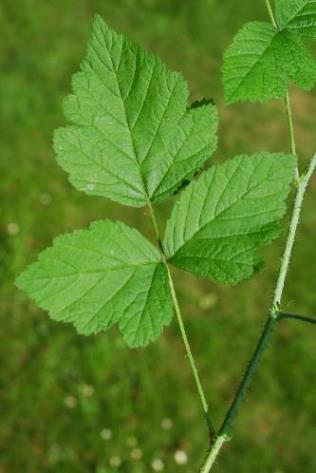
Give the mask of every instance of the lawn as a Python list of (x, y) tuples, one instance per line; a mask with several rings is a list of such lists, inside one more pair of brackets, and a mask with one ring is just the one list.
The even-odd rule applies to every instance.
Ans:
[[(201, 0), (2, 0), (0, 4), (0, 27), (2, 39), (0, 46), (0, 279), (1, 354), (0, 381), (0, 473), (90, 473), (196, 472), (207, 447), (207, 434), (190, 370), (175, 319), (159, 341), (143, 350), (127, 350), (116, 330), (88, 338), (78, 336), (71, 326), (54, 323), (14, 287), (14, 279), (57, 234), (83, 227), (100, 218), (120, 219), (153, 238), (146, 210), (125, 208), (97, 197), (89, 197), (71, 187), (64, 172), (57, 166), (52, 148), (52, 131), (65, 123), (62, 113), (62, 99), (70, 91), (70, 78), (83, 57), (94, 15), (97, 11), (113, 27), (162, 57), (170, 68), (181, 71), (189, 83), (193, 99), (212, 98), (218, 106), (221, 120), (219, 146), (212, 162), (223, 162), (237, 154), (261, 150), (288, 151), (289, 145), (283, 102), (224, 106), (221, 78), (222, 53), (245, 21), (267, 19), (263, 1)], [(226, 446), (215, 470), (221, 473), (316, 473), (316, 371), (315, 329), (291, 321), (282, 326), (273, 341), (235, 427), (233, 441)], [(268, 264), (255, 278), (233, 288), (216, 285), (177, 271), (177, 287), (193, 349), (209, 399), (214, 419), (219, 424), (257, 339), (269, 305), (286, 232), (265, 253)], [(286, 309), (316, 316), (316, 294), (315, 289), (316, 177), (309, 190), (285, 295)], [(292, 93), (298, 149), (303, 164), (316, 149), (316, 96), (293, 89)], [(162, 228), (170, 210), (169, 204), (157, 208)]]

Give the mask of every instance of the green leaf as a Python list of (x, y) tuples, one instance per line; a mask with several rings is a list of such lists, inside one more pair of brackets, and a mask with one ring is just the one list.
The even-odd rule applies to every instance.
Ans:
[(279, 235), (280, 221), (286, 210), (285, 200), (288, 195), (296, 164), (296, 158), (292, 155), (261, 153), (251, 156), (242, 155), (222, 165), (214, 166), (202, 174), (198, 180), (191, 183), (181, 196), (175, 206), (167, 224), (164, 247), (169, 260), (176, 266), (202, 277), (207, 277), (219, 282), (234, 284), (250, 276), (262, 262), (258, 250)]
[(300, 35), (294, 32), (285, 32), (279, 34), (283, 36), (283, 44), (284, 50), (283, 57), (284, 63), (288, 76), (293, 82), (306, 91), (311, 90), (316, 81), (316, 63), (312, 55), (304, 45)]
[(88, 194), (103, 196), (126, 205), (143, 206), (150, 200), (159, 202), (166, 199), (199, 169), (216, 149), (217, 111), (211, 103), (188, 109), (188, 88), (182, 74), (169, 71), (158, 57), (148, 53), (133, 42), (111, 30), (98, 15), (94, 23), (92, 37), (88, 45), (88, 51), (80, 72), (74, 75), (72, 82), (73, 94), (66, 98), (64, 108), (65, 114), (71, 125), (55, 132), (54, 142), (58, 163), (69, 173), (71, 184)]
[(224, 58), (223, 74), (225, 98), (228, 103), (247, 100), (264, 102), (272, 98), (279, 98), (285, 96), (287, 92), (289, 79), (305, 90), (311, 90), (316, 80), (316, 64), (312, 56), (303, 43), (298, 33), (287, 31), (279, 31), (270, 24), (261, 22), (253, 22), (245, 25), (235, 37), (232, 44), (225, 53)]
[(275, 8), (276, 16), (276, 20), (279, 28), (286, 28), (290, 30), (298, 30), (303, 37), (308, 38), (316, 39), (316, 0), (276, 0)]
[(156, 339), (161, 334), (163, 327), (170, 322), (173, 312), (171, 299), (165, 267), (161, 262), (160, 253), (141, 234), (119, 222), (99, 221), (92, 224), (89, 230), (81, 230), (56, 238), (52, 247), (42, 252), (37, 262), (31, 265), (17, 280), (17, 285), (36, 301), (38, 306), (48, 311), (53, 319), (73, 323), (79, 333), (87, 335), (105, 330), (117, 323), (126, 343), (132, 347), (143, 346)]

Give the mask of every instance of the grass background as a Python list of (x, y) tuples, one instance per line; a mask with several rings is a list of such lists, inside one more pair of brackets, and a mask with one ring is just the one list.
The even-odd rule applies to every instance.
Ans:
[[(222, 53), (244, 21), (268, 19), (262, 1), (204, 0), (2, 0), (0, 4), (0, 124), (0, 275), (1, 279), (0, 300), (1, 361), (0, 374), (0, 473), (27, 473), (50, 472), (67, 473), (150, 472), (153, 459), (162, 459), (166, 473), (196, 472), (207, 447), (207, 434), (192, 378), (175, 321), (158, 342), (143, 350), (128, 351), (114, 328), (111, 333), (85, 338), (77, 335), (72, 327), (53, 322), (13, 287), (14, 278), (58, 234), (86, 226), (93, 220), (105, 217), (122, 220), (152, 237), (146, 211), (125, 208), (102, 199), (86, 196), (71, 188), (55, 161), (51, 143), (53, 129), (63, 124), (62, 99), (69, 90), (71, 74), (76, 71), (83, 56), (94, 13), (99, 12), (109, 24), (160, 55), (171, 68), (181, 71), (189, 82), (193, 100), (205, 97), (212, 97), (218, 105), (221, 119), (219, 147), (213, 161), (223, 161), (239, 153), (262, 150), (283, 151), (289, 148), (283, 105), (280, 100), (263, 105), (224, 106), (221, 73)], [(230, 473), (316, 473), (316, 414), (315, 329), (290, 321), (281, 326), (266, 357), (235, 427), (233, 442), (226, 446), (215, 471)], [(257, 277), (232, 289), (202, 281), (177, 271), (177, 286), (193, 348), (216, 423), (220, 422), (262, 326), (270, 299), (283, 243), (281, 239), (265, 251), (268, 265)], [(315, 278), (316, 179), (309, 189), (285, 296), (287, 310), (316, 314)], [(292, 94), (299, 153), (303, 164), (316, 148), (316, 96), (295, 90)], [(178, 465), (174, 460), (174, 452), (179, 448), (188, 454), (188, 464)], [(161, 226), (169, 213), (169, 205), (158, 208)], [(122, 460), (118, 468), (111, 466), (117, 456)]]

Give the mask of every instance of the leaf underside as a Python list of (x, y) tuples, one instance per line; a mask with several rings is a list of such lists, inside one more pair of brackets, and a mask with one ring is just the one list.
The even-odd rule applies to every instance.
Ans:
[(216, 148), (217, 112), (215, 106), (210, 103), (188, 108), (188, 88), (183, 76), (179, 73), (169, 71), (159, 57), (148, 53), (126, 37), (110, 29), (100, 17), (96, 16), (86, 58), (81, 65), (81, 71), (74, 75), (72, 83), (73, 93), (65, 99), (64, 112), (71, 125), (55, 131), (54, 142), (58, 162), (69, 174), (70, 181), (76, 188), (89, 194), (103, 196), (123, 204), (141, 207), (149, 201), (159, 202), (168, 199), (182, 183), (200, 169)]
[(48, 311), (54, 320), (73, 323), (79, 333), (87, 335), (105, 330), (117, 323), (126, 343), (131, 347), (143, 346), (158, 338), (164, 326), (170, 323), (173, 312), (166, 271), (161, 261), (159, 252), (141, 234), (119, 222), (99, 221), (92, 224), (89, 230), (81, 230), (56, 238), (52, 247), (42, 252), (37, 262), (31, 265), (17, 280), (17, 285), (22, 289), (43, 309)]
[(303, 37), (316, 38), (316, 0), (311, 1), (297, 0), (278, 0), (276, 4), (276, 14), (278, 29), (266, 22), (255, 22), (247, 23), (236, 35), (231, 45), (224, 54), (223, 77), (225, 97), (227, 103), (247, 100), (264, 102), (272, 98), (280, 98), (286, 96), (289, 80), (305, 90), (310, 90), (316, 82), (316, 63), (312, 55), (303, 43)]
[(262, 153), (251, 156), (242, 155), (222, 165), (214, 166), (204, 173), (184, 191), (175, 206), (167, 224), (164, 247), (169, 260), (176, 266), (199, 276), (229, 284), (235, 284), (251, 275), (262, 262), (258, 250), (280, 234), (280, 221), (286, 210), (285, 201), (289, 193), (297, 158), (291, 155)]

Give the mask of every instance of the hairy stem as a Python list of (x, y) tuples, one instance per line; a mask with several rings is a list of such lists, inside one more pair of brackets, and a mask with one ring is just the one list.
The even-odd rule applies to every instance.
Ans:
[(221, 449), (225, 442), (229, 437), (229, 433), (238, 414), (242, 403), (256, 371), (273, 333), (277, 323), (281, 316), (279, 310), (281, 303), (283, 292), (288, 271), (298, 225), (305, 193), (308, 185), (316, 166), (316, 153), (311, 160), (306, 173), (300, 180), (297, 191), (287, 240), (274, 293), (273, 300), (265, 326), (252, 356), (250, 360), (246, 371), (237, 390), (236, 394), (227, 413), (217, 436), (215, 440), (212, 444), (208, 455), (200, 470), (201, 473), (209, 473), (211, 470)]
[(209, 413), (209, 408), (199, 375), (195, 361), (186, 331), (178, 300), (175, 289), (172, 276), (167, 261), (164, 251), (154, 210), (150, 202), (148, 202), (148, 206), (156, 236), (162, 257), (163, 262), (166, 268), (172, 299), (180, 331), (183, 341), (188, 359), (189, 359), (190, 364), (193, 375), (206, 420), (209, 432), (211, 438), (215, 437), (216, 432)]
[(223, 436), (229, 434), (234, 421), (238, 414), (243, 401), (258, 366), (267, 347), (275, 328), (278, 319), (275, 317), (268, 317), (254, 352), (250, 360), (242, 380), (238, 388), (234, 399), (226, 415), (218, 435)]
[(230, 438), (224, 435), (219, 436), (219, 434), (214, 441), (212, 445), (212, 447), (207, 457), (205, 462), (201, 468), (200, 473), (206, 473), (210, 472), (222, 447), (224, 443)]
[(282, 295), (289, 266), (297, 229), (299, 222), (303, 200), (308, 185), (316, 166), (316, 155), (315, 153), (311, 160), (308, 168), (304, 176), (299, 181), (290, 227), (288, 238), (281, 264), (280, 271), (274, 294), (273, 305), (274, 312), (278, 311), (279, 307), (280, 307)]

